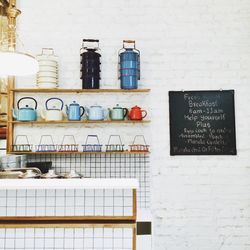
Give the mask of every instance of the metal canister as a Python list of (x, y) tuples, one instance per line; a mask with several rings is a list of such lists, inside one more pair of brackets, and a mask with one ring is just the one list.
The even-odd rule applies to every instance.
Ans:
[[(124, 89), (137, 89), (138, 87), (138, 80), (140, 80), (140, 51), (136, 49), (134, 40), (123, 40), (123, 48), (118, 52), (119, 70), (119, 77), (121, 84), (121, 88)], [(128, 44), (133, 45), (132, 47), (127, 47)]]
[(101, 80), (100, 73), (100, 63), (101, 65), (100, 59), (101, 57), (99, 45), (99, 40), (91, 39), (83, 39), (83, 42), (82, 47), (80, 51), (81, 61), (81, 70), (82, 88), (85, 89), (99, 89), (100, 87), (100, 78)]

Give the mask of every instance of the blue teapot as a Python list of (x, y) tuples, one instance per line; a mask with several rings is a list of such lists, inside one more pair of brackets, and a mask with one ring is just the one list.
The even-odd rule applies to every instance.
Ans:
[(86, 110), (86, 112), (88, 120), (104, 120), (107, 115), (107, 110), (105, 110), (105, 109), (101, 107), (103, 106), (94, 105), (92, 106)]
[(80, 121), (85, 111), (84, 107), (80, 106), (76, 101), (72, 101), (74, 102), (72, 103), (68, 106), (67, 104), (66, 107), (66, 112), (68, 119), (69, 120), (76, 121)]
[[(30, 97), (24, 97), (20, 99), (19, 100), (17, 103), (17, 109), (13, 109), (13, 115), (14, 119), (18, 120), (19, 121), (36, 121), (37, 119), (37, 110), (36, 112), (37, 106), (37, 102), (34, 98)], [(20, 108), (20, 102), (25, 99), (29, 99), (34, 101), (35, 103), (35, 107), (34, 109), (30, 107), (27, 105), (25, 105), (25, 107)]]

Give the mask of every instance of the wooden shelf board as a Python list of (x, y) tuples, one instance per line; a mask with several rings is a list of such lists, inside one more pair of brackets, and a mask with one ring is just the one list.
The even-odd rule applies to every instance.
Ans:
[(150, 92), (150, 89), (134, 89), (130, 90), (118, 89), (45, 89), (27, 88), (18, 88), (16, 89), (10, 89), (10, 91), (18, 92), (35, 93), (141, 93)]
[(10, 154), (25, 154), (34, 155), (38, 154), (43, 155), (49, 155), (53, 154), (56, 155), (73, 154), (85, 155), (94, 154), (100, 154), (104, 155), (111, 154), (121, 154), (125, 155), (144, 154), (148, 154), (151, 152), (132, 152), (128, 151), (118, 152), (35, 152), (31, 151), (33, 152), (7, 152)]
[(0, 222), (7, 221), (78, 221), (91, 222), (110, 221), (129, 222), (127, 221), (135, 222), (135, 219), (137, 219), (133, 216), (3, 216), (0, 217)]
[(9, 121), (9, 123), (18, 124), (28, 125), (33, 124), (75, 124), (107, 124), (105, 123), (112, 124), (133, 124), (137, 123), (139, 124), (148, 123), (151, 121), (149, 120), (144, 120), (140, 121), (132, 120), (125, 120), (121, 121), (109, 120), (95, 121), (91, 120), (73, 121), (64, 120), (62, 121), (25, 121)]
[(14, 221), (8, 222), (10, 221), (5, 221), (1, 222), (0, 220), (0, 228), (73, 228), (123, 228), (134, 228), (136, 227), (136, 223), (118, 223), (111, 221), (112, 222), (98, 223), (79, 222), (75, 222), (66, 221), (68, 222), (62, 221), (58, 222), (44, 221), (45, 222), (37, 221), (25, 221), (17, 222), (19, 221)]

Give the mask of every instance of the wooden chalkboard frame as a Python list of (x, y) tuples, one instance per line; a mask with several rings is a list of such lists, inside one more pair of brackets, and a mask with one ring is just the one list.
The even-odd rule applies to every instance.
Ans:
[[(169, 116), (170, 138), (170, 154), (171, 156), (178, 155), (237, 155), (236, 144), (236, 137), (235, 116), (235, 105), (234, 90), (195, 90), (193, 91), (169, 91)], [(173, 124), (173, 118), (175, 114), (173, 113), (179, 108), (173, 107), (174, 103), (174, 98), (179, 95), (183, 95), (183, 100), (184, 98), (184, 94), (202, 95), (209, 94), (209, 95), (213, 94), (217, 95), (220, 94), (220, 96), (231, 94), (232, 96), (229, 109), (230, 109), (230, 116), (232, 121), (230, 123), (230, 129), (232, 129), (232, 133), (230, 135), (230, 148), (227, 148), (223, 149), (223, 152), (211, 152), (204, 150), (204, 152), (175, 152), (177, 151), (173, 148), (180, 145), (174, 144), (176, 143), (176, 139), (175, 139), (178, 135), (173, 133), (177, 130), (173, 127), (177, 124)], [(185, 123), (184, 118), (183, 119), (183, 123)], [(207, 146), (209, 145), (205, 145), (205, 147)], [(183, 107), (186, 108), (188, 107)], [(183, 148), (185, 147), (184, 145)]]

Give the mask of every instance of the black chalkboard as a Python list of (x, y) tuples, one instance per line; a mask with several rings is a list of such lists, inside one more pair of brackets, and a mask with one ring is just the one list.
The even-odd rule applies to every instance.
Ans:
[(234, 90), (227, 90), (225, 91), (169, 91), (169, 98), (170, 120), (170, 155), (236, 155), (235, 117), (234, 98)]

